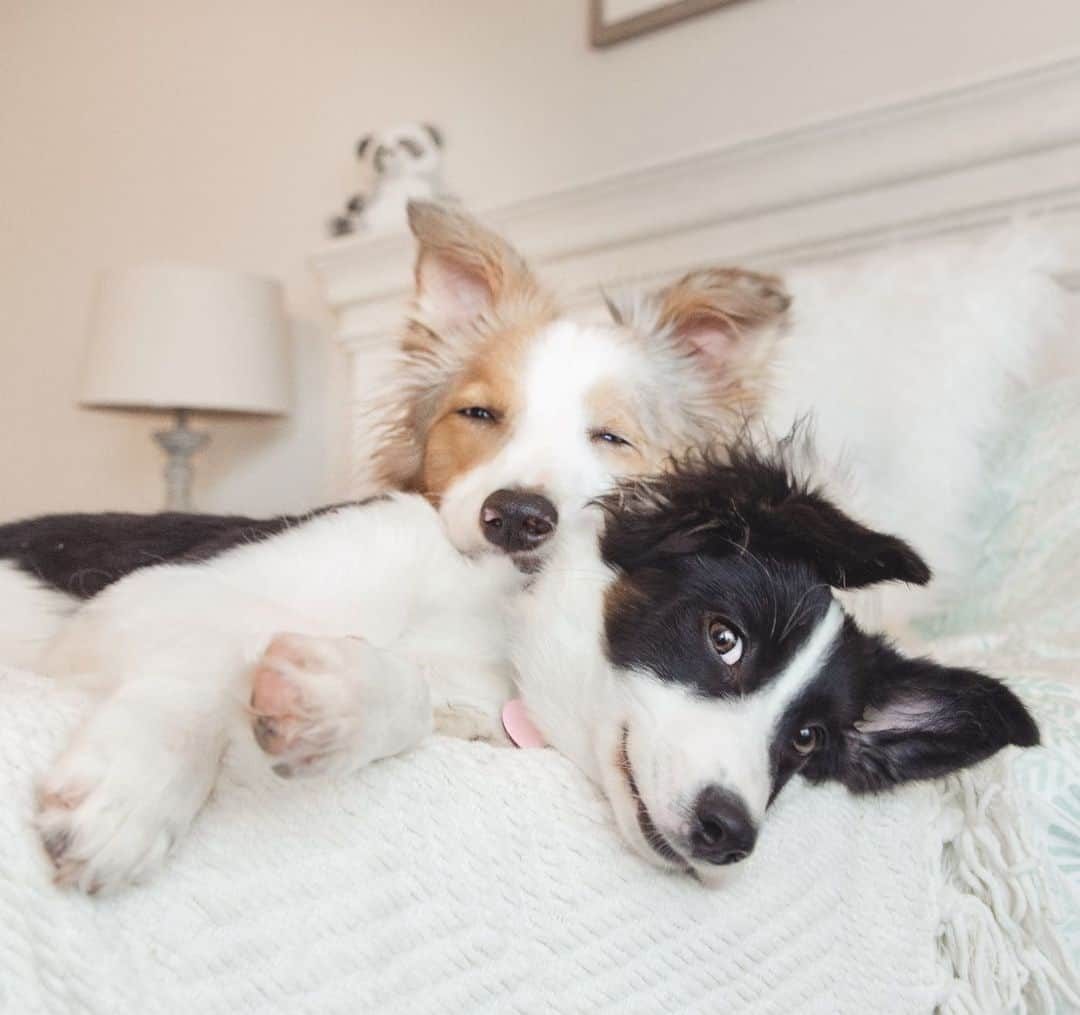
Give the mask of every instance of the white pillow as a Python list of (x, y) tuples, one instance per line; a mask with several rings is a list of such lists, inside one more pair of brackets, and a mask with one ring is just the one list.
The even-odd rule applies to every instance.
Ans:
[(925, 557), (937, 576), (929, 591), (899, 587), (855, 595), (852, 603), (864, 621), (902, 635), (913, 617), (933, 611), (970, 556), (969, 510), (985, 474), (983, 452), (1000, 434), (1008, 406), (1064, 321), (1064, 294), (1050, 273), (1061, 261), (1056, 245), (1048, 235), (1028, 227), (1011, 229), (976, 244), (942, 243), (789, 274), (794, 328), (782, 345), (776, 389), (766, 415), (771, 430), (784, 433), (800, 415), (812, 415), (817, 450), (836, 495), (863, 522), (903, 536)]

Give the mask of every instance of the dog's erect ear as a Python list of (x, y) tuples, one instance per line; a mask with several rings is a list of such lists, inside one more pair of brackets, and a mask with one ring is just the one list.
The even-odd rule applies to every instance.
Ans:
[(436, 147), (441, 148), (444, 146), (444, 140), (442, 132), (435, 126), (429, 123), (422, 124), (425, 131), (428, 133)]
[(869, 690), (868, 705), (861, 719), (840, 735), (841, 742), (808, 765), (805, 773), (812, 778), (836, 778), (855, 792), (875, 792), (908, 781), (940, 776), (982, 761), (1008, 745), (1027, 747), (1039, 744), (1039, 728), (1021, 701), (1001, 682), (973, 670), (943, 667), (927, 659), (906, 659), (875, 638), (865, 664)]
[(363, 137), (357, 142), (356, 151), (356, 157), (359, 159), (363, 159), (373, 139), (373, 135), (369, 134)]
[(913, 548), (897, 537), (868, 528), (847, 515), (814, 490), (796, 490), (776, 504), (760, 504), (748, 517), (753, 547), (768, 554), (803, 560), (812, 565), (831, 586), (840, 589), (855, 589), (886, 581), (900, 581), (924, 586), (931, 578), (930, 568)]
[(419, 244), (415, 270), (417, 303), (422, 315), (437, 328), (452, 327), (476, 319), (506, 303), (536, 295), (538, 287), (525, 262), (509, 244), (467, 215), (437, 203), (412, 201), (408, 207), (409, 224)]
[(737, 346), (764, 328), (781, 324), (791, 300), (778, 277), (735, 269), (710, 269), (689, 274), (659, 293), (659, 320), (662, 327), (668, 329), (677, 342), (693, 354), (702, 356), (707, 363), (722, 370), (737, 353)]
[(473, 338), (481, 329), (487, 337), (543, 327), (557, 316), (555, 301), (537, 283), (523, 260), (505, 241), (460, 211), (435, 203), (413, 201), (408, 206), (409, 224), (418, 241), (416, 268), (416, 311), (407, 324), (400, 349), (399, 376), (374, 412), (385, 421), (379, 426), (380, 438), (374, 455), (376, 473), (383, 484), (398, 489), (423, 490), (422, 474), (426, 436), (450, 383), (473, 353)]
[(671, 340), (682, 353), (699, 358), (708, 369), (722, 377), (735, 362), (755, 353), (745, 346), (761, 333), (778, 334), (791, 301), (779, 277), (732, 268), (697, 270), (650, 296), (606, 302), (615, 320), (645, 334), (654, 333)]

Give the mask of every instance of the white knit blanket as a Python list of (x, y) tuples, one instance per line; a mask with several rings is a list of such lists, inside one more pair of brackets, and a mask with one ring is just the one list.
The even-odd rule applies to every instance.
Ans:
[(909, 1015), (934, 1009), (988, 1013), (1024, 1002), (1043, 1011), (1063, 963), (1054, 943), (1039, 852), (1032, 849), (998, 761), (943, 786), (918, 785), (893, 795), (857, 800), (840, 789), (790, 784), (774, 807), (756, 850), (722, 891), (709, 891), (684, 876), (663, 874), (633, 857), (615, 835), (604, 800), (571, 766), (552, 751), (515, 751), (437, 738), (412, 755), (378, 764), (360, 776), (333, 782), (286, 782), (259, 770), (245, 742), (238, 745), (214, 797), (163, 873), (145, 886), (97, 900), (56, 891), (29, 827), (32, 776), (50, 760), (80, 706), (41, 678), (9, 671), (0, 676), (0, 1011), (15, 1013), (378, 1013), (717, 1012)]

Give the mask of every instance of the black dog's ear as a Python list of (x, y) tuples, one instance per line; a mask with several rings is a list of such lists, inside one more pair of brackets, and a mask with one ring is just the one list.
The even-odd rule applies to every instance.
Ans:
[(363, 159), (365, 154), (373, 140), (373, 135), (369, 134), (363, 137), (357, 142), (356, 151), (356, 155), (357, 159)]
[(804, 560), (815, 568), (830, 585), (836, 588), (854, 589), (885, 581), (901, 581), (924, 586), (931, 578), (931, 569), (911, 546), (897, 537), (868, 528), (841, 511), (814, 490), (796, 490), (779, 503), (765, 506), (750, 519), (754, 546), (768, 553)]
[[(656, 564), (671, 558), (704, 552), (709, 548), (718, 553), (722, 543), (724, 553), (740, 546), (746, 529), (726, 503), (723, 511), (715, 509), (709, 496), (715, 490), (703, 491), (701, 496), (694, 497), (690, 484), (694, 471), (675, 462), (670, 473), (646, 479), (626, 479), (613, 491), (597, 499), (596, 503), (606, 511), (607, 519), (600, 543), (601, 554), (605, 562), (625, 571), (631, 571), (645, 564)], [(732, 471), (728, 466), (714, 466), (709, 478), (715, 481)]]
[(932, 575), (923, 559), (903, 540), (868, 528), (846, 515), (808, 484), (797, 479), (786, 457), (795, 435), (768, 454), (748, 443), (736, 443), (726, 449), (730, 461), (721, 461), (714, 452), (704, 451), (672, 464), (665, 474), (646, 480), (630, 480), (599, 501), (608, 511), (609, 519), (601, 546), (605, 560), (627, 571), (652, 557), (706, 553), (720, 556), (741, 549), (757, 554), (807, 563), (833, 588), (856, 588), (891, 579), (924, 585)]
[(874, 638), (875, 645), (867, 660), (868, 704), (861, 718), (841, 733), (840, 742), (807, 767), (806, 774), (812, 778), (836, 778), (854, 792), (874, 792), (908, 781), (941, 776), (984, 760), (1006, 746), (1030, 747), (1039, 744), (1038, 726), (1020, 700), (1003, 683), (974, 670), (944, 667), (926, 659), (907, 659)]
[(441, 148), (444, 146), (444, 141), (442, 132), (435, 126), (429, 123), (424, 123), (422, 126), (430, 136), (436, 147)]

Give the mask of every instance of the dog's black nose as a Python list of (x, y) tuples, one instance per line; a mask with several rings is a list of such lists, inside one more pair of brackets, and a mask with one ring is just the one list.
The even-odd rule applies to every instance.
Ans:
[(742, 801), (730, 791), (717, 786), (709, 786), (698, 796), (693, 813), (693, 828), (690, 838), (691, 853), (694, 859), (717, 865), (731, 864), (745, 859), (753, 849), (756, 839), (756, 828)]
[(504, 551), (511, 553), (536, 549), (551, 536), (557, 526), (558, 516), (556, 508), (546, 497), (534, 491), (502, 489), (496, 491), (487, 497), (482, 506), (480, 516), (481, 526), (487, 540)]

